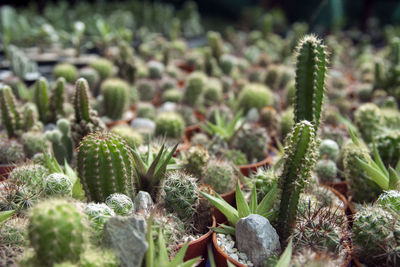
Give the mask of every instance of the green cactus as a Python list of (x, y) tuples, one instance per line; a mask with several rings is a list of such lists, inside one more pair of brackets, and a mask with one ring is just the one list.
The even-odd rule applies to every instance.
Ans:
[(147, 118), (152, 120), (154, 119), (156, 114), (156, 110), (153, 104), (144, 102), (137, 104), (136, 116), (139, 118)]
[(212, 160), (209, 161), (204, 171), (204, 175), (203, 182), (208, 185), (212, 187), (215, 192), (222, 194), (229, 192), (235, 188), (236, 178), (235, 171), (230, 162), (218, 160)]
[(71, 129), (70, 122), (65, 119), (59, 119), (57, 122), (57, 129), (50, 131), (46, 132), (45, 137), (52, 143), (52, 147), (54, 155), (58, 163), (64, 165), (65, 160), (71, 164), (73, 157), (73, 151), (74, 147), (71, 133)]
[(39, 190), (44, 189), (45, 182), (45, 178), (49, 175), (49, 171), (43, 166), (38, 164), (25, 164), (15, 168), (10, 174), (8, 179), (11, 183), (19, 185), (25, 185), (31, 188), (35, 188)]
[(95, 201), (100, 202), (105, 200), (111, 193), (122, 193), (128, 196), (132, 197), (134, 192), (133, 175), (133, 160), (131, 152), (125, 142), (119, 137), (110, 133), (102, 133), (98, 132), (85, 136), (77, 149), (77, 169), (84, 190), (89, 201)]
[(378, 203), (384, 207), (389, 208), (387, 209), (392, 209), (395, 213), (400, 214), (400, 192), (396, 190), (388, 190), (390, 191), (386, 191), (379, 196), (377, 203)]
[(58, 118), (66, 116), (65, 115), (64, 109), (65, 95), (65, 91), (66, 81), (63, 77), (59, 77), (56, 82), (54, 88), (52, 91), (49, 101), (49, 108), (51, 112), (49, 114), (49, 121), (56, 122)]
[(181, 219), (186, 220), (191, 219), (194, 215), (196, 211), (196, 207), (199, 203), (197, 179), (191, 176), (179, 171), (175, 171), (168, 174), (163, 183), (162, 188), (161, 195), (165, 202), (166, 207), (171, 211), (176, 212)]
[(75, 145), (77, 145), (83, 137), (91, 133), (98, 131), (104, 131), (105, 127), (104, 123), (98, 118), (96, 112), (91, 109), (89, 105), (90, 95), (89, 87), (87, 81), (83, 78), (79, 78), (76, 83), (73, 102), (75, 117), (73, 122), (71, 126), (72, 130), (72, 135)]
[(116, 65), (118, 68), (118, 73), (121, 78), (125, 80), (129, 83), (132, 84), (135, 82), (137, 69), (136, 68), (134, 50), (128, 42), (124, 41), (121, 40), (118, 44), (118, 52), (114, 60)]
[(47, 78), (41, 77), (36, 83), (34, 90), (34, 94), (33, 99), (37, 107), (39, 115), (39, 119), (45, 124), (50, 121), (49, 120), (49, 87), (46, 79)]
[(33, 157), (34, 154), (39, 153), (45, 151), (47, 151), (49, 146), (45, 137), (41, 132), (35, 131), (30, 131), (23, 133), (21, 136), (21, 143), (22, 143), (24, 147), (25, 155), (29, 158)]
[(334, 181), (337, 176), (337, 168), (336, 164), (333, 160), (327, 159), (321, 159), (316, 163), (315, 167), (315, 171), (317, 174), (320, 182), (324, 183), (329, 182), (334, 182)]
[(368, 143), (372, 142), (374, 137), (379, 131), (380, 124), (381, 118), (381, 112), (378, 106), (372, 103), (367, 103), (360, 105), (357, 109), (354, 114), (354, 122), (356, 126), (357, 126), (364, 141)]
[(185, 128), (185, 123), (182, 117), (178, 113), (172, 112), (163, 112), (158, 115), (155, 121), (156, 126), (155, 130), (155, 134), (159, 136), (165, 136), (171, 138), (179, 139), (183, 136), (184, 126)]
[(51, 173), (45, 180), (45, 194), (48, 196), (71, 196), (72, 194), (72, 190), (73, 184), (70, 178), (66, 175), (62, 173)]
[(148, 79), (141, 79), (137, 81), (136, 86), (139, 95), (139, 99), (143, 101), (152, 101), (155, 96), (156, 92), (156, 88), (154, 82)]
[(90, 67), (96, 70), (100, 76), (102, 80), (104, 80), (112, 76), (113, 75), (114, 67), (114, 66), (112, 62), (104, 58), (99, 58), (89, 63)]
[(35, 260), (42, 266), (52, 266), (56, 263), (60, 263), (67, 260), (74, 262), (78, 261), (81, 253), (84, 249), (86, 240), (85, 234), (87, 231), (84, 215), (80, 213), (76, 206), (64, 200), (53, 199), (42, 202), (34, 207), (29, 220), (28, 231), (29, 241), (35, 252)]
[(115, 253), (109, 250), (97, 249), (89, 248), (82, 252), (81, 256), (80, 254), (80, 259), (77, 267), (116, 267), (120, 266), (120, 264), (118, 258), (115, 254)]
[(95, 236), (98, 240), (102, 240), (101, 239), (103, 232), (104, 225), (107, 220), (115, 215), (114, 211), (104, 203), (90, 203), (86, 206), (85, 210), (85, 214), (88, 216), (90, 223), (91, 226), (94, 231)]
[(355, 254), (361, 261), (366, 263), (370, 266), (376, 266), (383, 265), (394, 266), (400, 261), (400, 255), (397, 248), (400, 246), (400, 221), (398, 215), (393, 214), (378, 205), (366, 205), (368, 206), (363, 206), (355, 213), (353, 220), (353, 234), (352, 239), (355, 250)]
[[(234, 149), (227, 149), (223, 155), (223, 159), (230, 161), (234, 164), (237, 165), (244, 165), (248, 164), (248, 161), (246, 156), (247, 155), (242, 152), (238, 150)], [(192, 145), (193, 143), (193, 137), (192, 139)]]
[(386, 129), (375, 136), (375, 143), (381, 157), (385, 165), (389, 165), (395, 167), (397, 163), (400, 158), (400, 130), (396, 129)]
[(278, 232), (280, 237), (283, 242), (287, 242), (287, 240), (291, 234), (295, 225), (298, 204), (300, 195), (308, 181), (310, 174), (315, 162), (317, 149), (316, 145), (317, 145), (315, 129), (313, 124), (307, 121), (301, 121), (295, 125), (290, 135), (287, 139), (287, 144), (285, 148), (284, 165), (282, 173), (279, 178), (279, 182), (281, 190), (281, 199), (278, 220)]
[(149, 71), (149, 77), (153, 79), (157, 79), (161, 78), (162, 75), (164, 71), (165, 67), (163, 63), (154, 60), (147, 62), (147, 66)]
[(321, 158), (327, 158), (334, 161), (337, 159), (340, 150), (338, 145), (334, 140), (328, 139), (323, 139), (321, 143), (319, 149), (319, 154)]
[(58, 64), (54, 67), (53, 74), (56, 79), (63, 77), (68, 83), (74, 83), (78, 77), (78, 70), (74, 65), (66, 63), (62, 63)]
[(252, 108), (257, 108), (255, 109), (260, 110), (266, 106), (272, 106), (274, 102), (273, 94), (269, 88), (261, 84), (248, 84), (243, 88), (239, 94), (238, 99), (238, 108), (243, 110), (245, 114)]
[(246, 154), (247, 160), (252, 163), (264, 160), (268, 155), (268, 145), (270, 142), (270, 138), (266, 129), (261, 127), (255, 127), (249, 124), (245, 124), (235, 135), (232, 140), (232, 144), (235, 149), (239, 150), (245, 154)]
[(291, 107), (287, 109), (282, 113), (280, 123), (280, 134), (282, 139), (284, 139), (291, 130), (294, 125), (294, 114), (293, 107), (292, 109)]
[(219, 59), (222, 55), (224, 51), (224, 44), (221, 36), (220, 33), (212, 31), (209, 31), (207, 34), (207, 41), (208, 45), (211, 49), (212, 53), (212, 55), (215, 59), (219, 60)]
[(124, 113), (128, 107), (129, 101), (129, 85), (125, 81), (118, 79), (114, 78), (112, 79), (108, 79), (103, 82), (101, 86), (101, 93), (103, 97), (103, 110), (105, 115), (114, 120), (121, 119)]
[(28, 131), (32, 129), (33, 127), (38, 126), (38, 119), (39, 117), (37, 109), (35, 104), (31, 103), (26, 103), (23, 108), (22, 114), (23, 120), (23, 126), (22, 128), (26, 131)]
[(24, 148), (22, 144), (15, 140), (14, 139), (0, 138), (0, 164), (7, 164), (18, 163), (24, 160), (25, 158)]
[(279, 122), (279, 116), (277, 110), (272, 107), (268, 106), (263, 108), (262, 108), (259, 115), (260, 115), (260, 123), (268, 128), (268, 129), (275, 130), (278, 128)]
[(171, 102), (178, 103), (182, 101), (183, 97), (183, 93), (181, 90), (177, 89), (168, 89), (162, 93), (162, 98), (163, 102)]
[(191, 146), (187, 151), (185, 161), (185, 170), (186, 170), (193, 175), (198, 178), (202, 178), (204, 168), (209, 160), (210, 156), (208, 152), (204, 147), (200, 146)]
[(213, 103), (219, 102), (222, 98), (222, 86), (221, 82), (217, 79), (210, 78), (207, 83), (206, 87), (204, 91), (204, 96), (203, 94), (205, 104), (210, 105), (215, 104)]
[(117, 215), (125, 216), (132, 212), (134, 205), (132, 199), (127, 196), (123, 194), (118, 193), (114, 193), (110, 195), (109, 195), (105, 201), (106, 205), (112, 209)]
[(319, 125), (322, 106), (324, 87), (326, 69), (327, 61), (325, 48), (321, 43), (323, 42), (312, 35), (307, 35), (300, 41), (296, 50), (297, 56), (295, 86), (295, 94), (296, 96), (294, 105), (295, 107), (294, 114), (296, 123), (305, 120), (312, 122), (317, 131)]
[(201, 102), (201, 97), (205, 88), (207, 81), (207, 76), (202, 72), (197, 71), (192, 73), (188, 76), (186, 81), (183, 99), (184, 103), (185, 103), (192, 106)]
[(127, 125), (121, 124), (123, 125), (117, 125), (111, 129), (111, 132), (122, 137), (129, 146), (133, 148), (138, 147), (144, 143), (144, 139), (141, 133), (140, 133), (136, 131), (132, 128)]
[(85, 67), (85, 68), (80, 69), (79, 73), (79, 77), (86, 79), (88, 82), (89, 86), (92, 90), (93, 95), (97, 95), (98, 93), (96, 90), (97, 87), (100, 81), (100, 76), (98, 72), (94, 69), (89, 67)]
[(0, 228), (0, 242), (5, 245), (10, 246), (23, 246), (26, 241), (25, 233), (27, 225), (27, 220), (28, 219), (15, 216), (3, 222)]
[(5, 127), (7, 131), (8, 137), (13, 137), (17, 136), (17, 132), (21, 127), (22, 120), (21, 115), (17, 107), (16, 99), (10, 87), (5, 85), (0, 87), (0, 95), (1, 113), (2, 123)]
[(231, 74), (234, 69), (238, 64), (238, 60), (236, 57), (229, 54), (223, 54), (220, 59), (220, 65), (221, 69), (225, 75), (231, 75)]
[(274, 187), (278, 180), (278, 174), (274, 169), (268, 168), (258, 168), (256, 172), (250, 174), (250, 177), (256, 186), (257, 192), (257, 199), (260, 204), (261, 201), (267, 194)]
[(278, 65), (272, 65), (268, 67), (265, 77), (265, 81), (264, 82), (268, 87), (274, 89), (272, 90), (277, 89), (278, 84), (280, 79), (280, 69)]

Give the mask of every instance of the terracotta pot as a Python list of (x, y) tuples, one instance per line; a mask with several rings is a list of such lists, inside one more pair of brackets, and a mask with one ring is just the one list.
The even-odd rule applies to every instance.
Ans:
[(228, 267), (227, 262), (228, 260), (234, 265), (238, 267), (246, 267), (246, 265), (244, 265), (238, 262), (230, 257), (218, 246), (217, 241), (217, 234), (214, 232), (212, 235), (213, 249), (214, 259), (217, 267)]
[[(205, 266), (207, 257), (207, 246), (208, 244), (211, 240), (213, 231), (210, 229), (207, 233), (203, 235), (199, 238), (190, 242), (187, 250), (184, 257), (184, 261), (187, 261), (194, 258), (201, 256), (202, 260), (199, 266)], [(216, 227), (216, 221), (213, 215), (212, 220), (212, 226), (210, 227)], [(185, 244), (180, 244), (177, 249), (180, 249)]]
[(9, 164), (0, 164), (0, 181), (8, 180), (7, 179), (9, 174), (15, 167), (15, 165)]

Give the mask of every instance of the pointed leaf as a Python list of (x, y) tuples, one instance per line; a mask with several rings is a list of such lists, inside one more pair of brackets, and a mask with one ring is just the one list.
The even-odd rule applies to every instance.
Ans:
[(384, 190), (387, 190), (389, 185), (389, 177), (386, 177), (379, 168), (375, 168), (369, 165), (369, 164), (358, 158), (356, 158), (361, 168), (368, 174), (368, 178), (369, 178), (372, 180), (379, 186)]
[(217, 267), (215, 261), (213, 253), (211, 244), (209, 243), (207, 246), (208, 260), (209, 258), (210, 267)]
[(173, 260), (171, 261), (169, 265), (172, 266), (177, 266), (183, 262), (184, 261), (184, 257), (187, 249), (189, 245), (189, 242), (186, 242), (175, 256)]
[(278, 193), (278, 188), (276, 182), (272, 187), (270, 191), (266, 194), (258, 206), (256, 214), (262, 215), (269, 211), (272, 207)]
[(167, 155), (165, 158), (165, 159), (159, 166), (153, 177), (152, 183), (151, 184), (153, 185), (157, 183), (162, 180), (162, 176), (164, 175), (169, 162), (173, 156), (173, 155), (175, 152), (178, 145), (179, 144), (176, 144)]
[(251, 195), (249, 209), (250, 207), (250, 213), (255, 214), (256, 214), (258, 202), (257, 199), (256, 184), (253, 185), (252, 193)]
[[(196, 264), (200, 261), (201, 257), (196, 257), (196, 258), (189, 260), (178, 266), (179, 267), (192, 267), (196, 266)], [(174, 267), (176, 266), (172, 266), (170, 267)]]
[(291, 239), (285, 250), (281, 256), (279, 260), (275, 266), (276, 267), (289, 267), (292, 255), (292, 239)]
[(378, 167), (384, 172), (385, 176), (389, 176), (389, 173), (384, 164), (382, 160), (376, 147), (376, 145), (374, 141), (373, 142), (373, 149), (374, 159)]
[(389, 189), (394, 190), (399, 190), (400, 181), (400, 177), (398, 173), (391, 167), (389, 167)]
[(148, 178), (151, 186), (154, 178), (154, 174), (158, 163), (159, 163), (161, 157), (164, 150), (164, 146), (163, 144), (159, 151), (156, 157), (151, 164), (146, 174), (147, 180)]
[(250, 214), (250, 209), (244, 196), (239, 184), (239, 180), (237, 180), (236, 187), (236, 191), (235, 196), (238, 214), (239, 218), (243, 218), (249, 216)]
[(219, 197), (215, 197), (208, 194), (200, 191), (201, 195), (203, 196), (211, 202), (220, 212), (224, 214), (228, 221), (232, 226), (236, 225), (236, 224), (239, 219), (237, 210), (224, 200), (217, 194), (215, 194)]
[(158, 266), (162, 266), (160, 265), (164, 262), (169, 262), (169, 258), (164, 238), (162, 229), (160, 227), (158, 237), (158, 258), (160, 261)]
[(212, 227), (211, 229), (215, 232), (224, 234), (228, 234), (234, 236), (235, 236), (235, 228), (231, 226), (220, 224), (218, 225), (221, 227)]
[(1, 211), (0, 214), (0, 224), (10, 218), (15, 212), (15, 210), (9, 210), (7, 211)]

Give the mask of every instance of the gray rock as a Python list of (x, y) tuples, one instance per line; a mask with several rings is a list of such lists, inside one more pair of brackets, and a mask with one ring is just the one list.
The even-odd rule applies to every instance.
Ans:
[(139, 191), (136, 196), (134, 200), (135, 213), (136, 212), (137, 212), (145, 214), (149, 214), (151, 209), (153, 208), (153, 201), (149, 193), (144, 191)]
[(45, 132), (55, 130), (57, 128), (56, 124), (52, 123), (49, 123), (44, 126), (44, 130)]
[(248, 112), (246, 116), (246, 120), (249, 122), (254, 122), (254, 123), (259, 121), (259, 116), (260, 118), (258, 110), (255, 108), (251, 108)]
[(104, 246), (110, 248), (118, 255), (120, 262), (120, 266), (125, 267), (138, 267), (142, 266), (143, 258), (147, 250), (148, 246), (146, 239), (146, 221), (141, 218), (137, 218), (133, 216), (129, 217), (116, 216), (111, 218), (104, 224), (103, 241)]
[(279, 237), (275, 229), (271, 225), (268, 219), (260, 215), (252, 214), (247, 217), (240, 219), (236, 225), (236, 244), (239, 251), (245, 253), (254, 265), (255, 266), (264, 266), (263, 263), (267, 258), (279, 252), (280, 250), (280, 246)]
[(151, 120), (146, 118), (137, 118), (131, 121), (131, 127), (138, 131), (139, 132), (145, 134), (153, 134), (155, 130), (155, 125), (154, 121)]
[(177, 104), (172, 102), (166, 102), (164, 103), (159, 107), (157, 111), (160, 112), (172, 112), (176, 111), (177, 107)]

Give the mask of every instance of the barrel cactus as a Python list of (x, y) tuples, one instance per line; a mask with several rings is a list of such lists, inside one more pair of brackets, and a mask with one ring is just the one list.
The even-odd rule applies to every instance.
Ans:
[(129, 102), (129, 85), (125, 81), (118, 79), (114, 78), (112, 79), (108, 79), (103, 82), (101, 86), (101, 91), (103, 98), (103, 111), (105, 115), (114, 120), (121, 119), (128, 106)]
[(193, 72), (187, 78), (185, 87), (183, 99), (184, 103), (188, 104), (189, 105), (194, 105), (201, 102), (201, 97), (202, 95), (207, 82), (207, 77), (204, 73), (200, 72)]
[(246, 114), (251, 108), (255, 108), (258, 110), (260, 110), (266, 106), (270, 106), (274, 104), (273, 94), (268, 87), (261, 84), (247, 84), (241, 91), (238, 97), (238, 108), (243, 110)]
[(132, 197), (134, 192), (133, 175), (133, 160), (131, 152), (125, 142), (119, 137), (113, 134), (97, 132), (86, 136), (79, 145), (77, 152), (77, 170), (87, 197), (89, 201), (103, 202), (111, 193), (122, 193), (128, 196)]
[(354, 114), (354, 121), (359, 130), (362, 137), (365, 142), (370, 143), (378, 132), (381, 118), (381, 113), (379, 107), (372, 103), (367, 103), (358, 107)]
[(178, 139), (182, 137), (185, 125), (185, 123), (183, 119), (179, 114), (172, 112), (165, 112), (158, 115), (155, 121), (156, 126), (155, 133), (156, 135), (161, 136), (166, 136), (166, 137)]
[(114, 193), (107, 197), (105, 201), (106, 205), (112, 209), (117, 215), (122, 215), (120, 216), (128, 215), (133, 210), (134, 206), (133, 202), (131, 198), (123, 194), (119, 193)]
[(78, 72), (77, 68), (74, 65), (66, 63), (59, 63), (61, 64), (57, 64), (54, 68), (53, 73), (56, 79), (60, 78), (61, 77), (65, 78), (65, 80), (69, 83), (74, 83), (78, 77)]
[(191, 146), (188, 150), (186, 154), (185, 165), (185, 169), (196, 177), (201, 178), (203, 174), (204, 168), (206, 165), (210, 157), (208, 151), (204, 147), (200, 146)]
[(114, 70), (114, 66), (112, 62), (104, 58), (100, 58), (95, 60), (90, 63), (90, 67), (96, 70), (99, 74), (102, 80), (104, 80), (112, 76)]
[(230, 162), (217, 160), (210, 160), (206, 166), (204, 174), (203, 182), (208, 185), (212, 187), (217, 193), (222, 194), (229, 192), (234, 189), (236, 180), (235, 177), (235, 172)]

